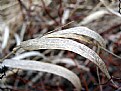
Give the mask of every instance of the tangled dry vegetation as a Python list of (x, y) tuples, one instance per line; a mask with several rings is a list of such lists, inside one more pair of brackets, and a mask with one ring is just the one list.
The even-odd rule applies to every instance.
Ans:
[(1, 0), (0, 3), (0, 48), (1, 46), (0, 55), (0, 91), (100, 91), (120, 91), (121, 89), (121, 52), (121, 28), (120, 30), (121, 22), (121, 14), (118, 13), (119, 7), (119, 0), (75, 0)]

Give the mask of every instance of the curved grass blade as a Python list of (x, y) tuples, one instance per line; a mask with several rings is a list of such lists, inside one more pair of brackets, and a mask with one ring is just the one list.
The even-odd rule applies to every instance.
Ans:
[(18, 68), (26, 70), (30, 70), (39, 71), (45, 72), (52, 73), (56, 75), (61, 76), (67, 79), (75, 86), (78, 91), (80, 91), (81, 87), (80, 79), (78, 78), (76, 74), (69, 70), (63, 67), (48, 63), (46, 63), (30, 60), (21, 60), (9, 59), (5, 59), (3, 63), (1, 64), (4, 66), (10, 67), (13, 68)]
[(51, 34), (53, 35), (49, 34), (42, 37), (53, 38), (67, 38), (76, 39), (86, 42), (90, 44), (93, 44), (93, 42), (86, 38), (80, 35), (79, 35), (72, 33), (66, 33), (62, 34)]
[[(120, 59), (121, 59), (121, 57), (120, 57), (109, 51), (104, 47), (106, 45), (102, 45), (101, 47), (101, 43), (103, 42), (97, 40), (99, 39), (96, 39), (96, 36), (95, 39), (96, 40), (98, 41), (99, 45), (82, 36), (78, 34), (74, 33), (67, 33), (53, 32), (55, 33), (51, 33), (44, 36), (42, 37), (53, 38), (69, 38), (76, 39), (86, 42), (95, 46), (97, 46), (102, 49), (111, 54)], [(101, 40), (104, 42), (106, 42), (104, 40), (100, 39)], [(65, 31), (67, 30), (62, 30)], [(100, 37), (101, 37), (101, 36), (100, 35)]]
[(55, 49), (68, 50), (78, 54), (88, 59), (97, 65), (100, 69), (107, 77), (109, 79), (111, 78), (106, 67), (104, 62), (102, 60), (97, 54), (98, 53), (96, 53), (92, 50), (83, 44), (77, 42), (69, 39), (55, 38), (50, 38), (42, 37), (39, 39), (40, 38), (34, 39), (30, 39), (32, 40), (25, 41), (20, 44), (21, 48), (25, 49), (26, 50), (31, 50), (46, 49)]
[(70, 34), (71, 32), (71, 34), (84, 35), (94, 39), (95, 40), (102, 46), (105, 47), (106, 44), (105, 43), (104, 39), (97, 33), (88, 28), (84, 27), (73, 27), (75, 28), (71, 28), (59, 31), (48, 34), (43, 36), (44, 37), (59, 37), (57, 36), (62, 35), (66, 33), (66, 34)]

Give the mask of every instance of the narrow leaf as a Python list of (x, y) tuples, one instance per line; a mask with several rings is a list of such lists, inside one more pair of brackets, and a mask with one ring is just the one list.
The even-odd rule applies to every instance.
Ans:
[(94, 39), (95, 40), (102, 46), (105, 47), (106, 44), (105, 43), (104, 39), (97, 33), (88, 28), (84, 27), (73, 27), (75, 28), (71, 28), (59, 31), (48, 34), (43, 36), (44, 37), (56, 37), (61, 34), (62, 35), (66, 33), (67, 35), (67, 33), (69, 34), (72, 33), (70, 34), (74, 33), (72, 34), (84, 35)]
[(95, 44), (93, 42), (86, 38), (80, 35), (79, 35), (72, 33), (66, 33), (62, 34), (56, 33), (58, 34), (54, 34), (50, 35), (52, 34), (48, 34), (42, 37), (53, 38), (68, 38), (77, 39), (91, 44)]
[(6, 25), (4, 29), (4, 32), (2, 44), (2, 49), (4, 49), (7, 45), (9, 38), (9, 33), (10, 31), (8, 26)]
[(83, 56), (84, 57), (88, 59), (97, 65), (100, 69), (107, 77), (109, 79), (111, 78), (105, 65), (105, 64), (99, 56), (92, 50), (83, 44), (77, 42), (69, 39), (55, 38), (50, 38), (42, 37), (39, 39), (40, 38), (33, 39), (26, 41), (25, 41), (20, 44), (21, 48), (25, 49), (26, 50), (31, 50), (46, 49), (55, 49), (68, 50), (76, 53)]
[(100, 18), (104, 16), (104, 15), (110, 13), (108, 11), (104, 10), (99, 10), (101, 11), (97, 11), (89, 15), (83, 19), (84, 20), (80, 22), (79, 25), (85, 25), (91, 23), (91, 22)]
[(32, 70), (46, 72), (52, 73), (56, 75), (61, 76), (67, 79), (76, 87), (78, 91), (80, 91), (81, 87), (80, 79), (78, 78), (76, 74), (69, 70), (63, 67), (48, 63), (46, 63), (30, 60), (19, 60), (9, 59), (5, 59), (3, 63), (2, 62), (3, 67), (4, 65), (8, 67), (14, 68), (18, 68), (26, 70)]

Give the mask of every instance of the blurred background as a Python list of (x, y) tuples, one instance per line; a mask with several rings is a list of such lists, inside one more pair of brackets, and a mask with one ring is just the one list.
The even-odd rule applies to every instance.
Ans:
[[(106, 48), (116, 55), (121, 56), (121, 16), (119, 12), (119, 8), (120, 0), (0, 0), (0, 58), (2, 58), (11, 52), (13, 48), (20, 44), (20, 42), (38, 37), (42, 36), (47, 33), (53, 30), (58, 31), (64, 29), (71, 28), (77, 26), (84, 26), (89, 28), (100, 34), (105, 40), (106, 44)], [(15, 57), (16, 55), (20, 55), (33, 54), (30, 56), (23, 59), (35, 60), (59, 65), (64, 67), (72, 71), (77, 74), (81, 81), (83, 87), (82, 91), (100, 91), (98, 79), (96, 71), (96, 66), (91, 62), (83, 57), (72, 52), (60, 50), (40, 50), (36, 51), (24, 51), (20, 53), (16, 51), (15, 55), (11, 55), (9, 58)], [(64, 78), (51, 74), (43, 72), (30, 71), (11, 69), (7, 71), (9, 74), (0, 81), (0, 91), (76, 91), (72, 84)], [(108, 81), (102, 72), (98, 73), (100, 74), (101, 83), (106, 83), (102, 85), (103, 91), (120, 91), (121, 81), (121, 59), (115, 57), (111, 54), (103, 50), (99, 54), (105, 63), (115, 83), (119, 86), (118, 88), (114, 86)], [(86, 45), (91, 47), (93, 50), (93, 46), (86, 44)], [(76, 64), (76, 61), (78, 61), (79, 65)], [(15, 70), (15, 72), (11, 71), (10, 70)]]

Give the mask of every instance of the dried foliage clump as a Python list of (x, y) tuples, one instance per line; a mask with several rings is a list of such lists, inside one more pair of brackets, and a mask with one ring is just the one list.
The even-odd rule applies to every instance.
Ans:
[(42, 91), (104, 91), (120, 91), (121, 85), (121, 68), (120, 70), (121, 58), (121, 31), (120, 27), (121, 25), (121, 14), (118, 12), (119, 8), (119, 0), (57, 0), (1, 0), (0, 3), (0, 48), (1, 46), (0, 55), (0, 90), (5, 91)]

